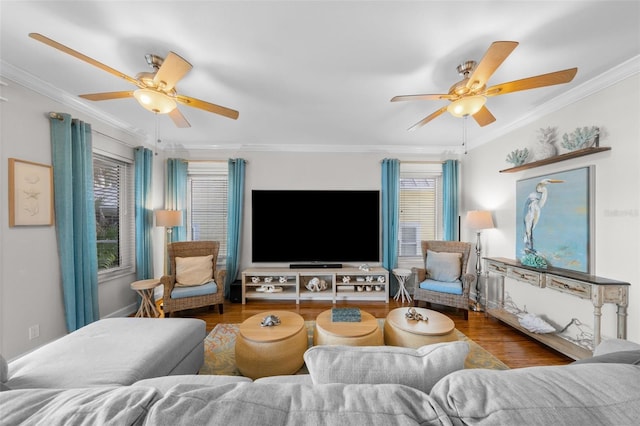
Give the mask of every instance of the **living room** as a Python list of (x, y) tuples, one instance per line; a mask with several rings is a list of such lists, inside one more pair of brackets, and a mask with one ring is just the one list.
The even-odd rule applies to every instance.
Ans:
[[(167, 149), (160, 149), (154, 160), (154, 209), (163, 208), (164, 162), (166, 158), (185, 157), (191, 160), (222, 160), (239, 156), (247, 160), (245, 194), (255, 189), (380, 189), (380, 160), (391, 157), (404, 161), (440, 161), (446, 158), (459, 159), (461, 169), (460, 240), (475, 243), (475, 231), (465, 226), (464, 212), (477, 209), (491, 210), (496, 228), (483, 231), (483, 256), (514, 258), (518, 225), (516, 221), (516, 182), (521, 179), (595, 165), (595, 198), (593, 247), (595, 262), (591, 270), (593, 274), (630, 283), (627, 338), (640, 343), (640, 300), (632, 288), (640, 278), (639, 215), (640, 173), (637, 166), (640, 155), (638, 147), (640, 104), (637, 96), (628, 95), (640, 93), (639, 60), (636, 56), (582, 83), (580, 90), (563, 92), (564, 97), (544, 105), (546, 109), (525, 117), (501, 134), (473, 140), (477, 130), (471, 128), (468, 152), (438, 150), (420, 147), (412, 151), (389, 150), (389, 142), (381, 148), (368, 149), (368, 141), (341, 135), (339, 123), (322, 133), (325, 138), (335, 138), (345, 144), (331, 149), (302, 150), (291, 141), (292, 147), (254, 148), (242, 149), (241, 145), (211, 149), (184, 149), (177, 140)], [(0, 353), (11, 359), (66, 334), (57, 252), (55, 227), (8, 227), (8, 209), (4, 208), (0, 214), (2, 222), (0, 299), (2, 326)], [(156, 150), (153, 134), (140, 135), (109, 122), (97, 119), (70, 96), (45, 94), (37, 82), (16, 81), (3, 57), (2, 79), (7, 85), (2, 87), (2, 123), (1, 170), (3, 199), (8, 200), (7, 161), (16, 158), (51, 165), (50, 130), (46, 115), (51, 111), (67, 112), (93, 124), (95, 149), (130, 158), (132, 147), (144, 145)], [(537, 129), (553, 126), (565, 133), (579, 127), (593, 125), (601, 127), (600, 146), (612, 147), (609, 151), (512, 174), (498, 172), (508, 167), (505, 159), (512, 150), (535, 143)], [(574, 316), (587, 325), (593, 321), (593, 304), (588, 300), (581, 300), (561, 294), (550, 296), (546, 292), (508, 283), (510, 294), (521, 308), (544, 315), (558, 325), (566, 325)], [(101, 317), (127, 316), (135, 310), (136, 298), (129, 286), (136, 276), (132, 274), (99, 283)], [(602, 335), (615, 338), (617, 325), (615, 307), (605, 304), (602, 315)], [(162, 275), (164, 230), (158, 227), (154, 233), (154, 276)], [(246, 227), (242, 235), (240, 269), (251, 266), (249, 233)], [(39, 324), (38, 337), (29, 340), (29, 327)], [(250, 223), (250, 205), (245, 203), (245, 227)], [(456, 121), (450, 131), (460, 136), (462, 124)], [(578, 64), (554, 64), (548, 71)], [(420, 86), (415, 90), (437, 90)]]

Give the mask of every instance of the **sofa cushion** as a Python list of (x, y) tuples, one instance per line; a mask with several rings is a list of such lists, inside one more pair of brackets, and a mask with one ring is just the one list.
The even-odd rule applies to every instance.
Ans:
[(210, 281), (209, 283), (201, 285), (195, 286), (190, 286), (174, 287), (171, 293), (171, 299), (178, 299), (188, 297), (193, 297), (200, 296), (217, 293), (218, 289), (215, 281)]
[(9, 363), (10, 378), (7, 384), (12, 389), (35, 388), (70, 388), (117, 385), (129, 385), (141, 379), (176, 374), (196, 373), (201, 366), (204, 358), (203, 342), (206, 335), (206, 324), (203, 320), (187, 318), (110, 318), (97, 321), (31, 352)]
[(17, 390), (0, 393), (0, 424), (7, 425), (29, 424), (34, 425), (127, 425), (142, 424), (146, 414), (150, 408), (160, 397), (155, 390), (151, 388), (113, 387), (102, 388), (56, 389), (39, 389)]
[(603, 363), (618, 363), (627, 364), (640, 365), (640, 350), (636, 350), (634, 351), (625, 351), (613, 352), (600, 355), (575, 361), (571, 364)]
[(461, 265), (462, 253), (441, 252), (436, 252), (429, 250), (427, 250), (426, 260), (425, 265), (427, 276), (432, 279), (438, 281), (452, 282), (460, 279), (461, 274)]
[(449, 415), (454, 425), (473, 424), (527, 425), (591, 425), (595, 424), (622, 425), (636, 424), (640, 414), (640, 394), (637, 390), (640, 382), (640, 366), (616, 364), (584, 364), (577, 365), (534, 367), (502, 371), (477, 369), (455, 372), (445, 377), (433, 387), (430, 395)]
[(163, 395), (169, 390), (175, 386), (180, 384), (184, 384), (208, 386), (217, 386), (231, 383), (246, 382), (253, 382), (250, 378), (239, 376), (213, 375), (194, 375), (177, 375), (144, 379), (133, 384), (132, 386), (139, 387), (153, 388)]
[(213, 255), (206, 256), (182, 257), (175, 257), (176, 265), (176, 286), (186, 286), (201, 285), (211, 281), (213, 274), (213, 262), (212, 264)]
[(269, 383), (273, 384), (282, 383), (292, 383), (310, 385), (314, 384), (309, 374), (293, 374), (295, 375), (290, 375), (268, 376), (259, 378), (254, 381), (256, 383)]
[(177, 385), (151, 408), (146, 420), (146, 424), (154, 425), (158, 424), (173, 425), (185, 424), (185, 418), (192, 425), (210, 424), (215, 425), (339, 425), (392, 425), (396, 424), (445, 425), (451, 424), (440, 408), (423, 392), (402, 385), (357, 385), (337, 384), (308, 386), (299, 384), (238, 383), (221, 386), (207, 387), (191, 385)]
[(625, 351), (638, 350), (640, 349), (640, 344), (630, 341), (623, 339), (606, 339), (601, 341), (601, 343), (597, 345), (594, 351), (593, 355), (596, 356), (602, 355), (613, 352)]
[(460, 341), (434, 344), (421, 347), (417, 349), (391, 346), (366, 346), (362, 347), (342, 346), (315, 346), (308, 349), (303, 356), (312, 380), (314, 384), (335, 383), (369, 384), (386, 383), (406, 385), (428, 393), (434, 384), (443, 377), (450, 373), (464, 368), (464, 362), (469, 350), (468, 343)]
[(431, 279), (427, 279), (422, 282), (418, 285), (421, 289), (459, 295), (461, 295), (463, 291), (463, 286), (461, 281), (457, 280), (453, 282), (438, 281)]
[(6, 383), (8, 379), (8, 365), (6, 360), (0, 353), (0, 383)]

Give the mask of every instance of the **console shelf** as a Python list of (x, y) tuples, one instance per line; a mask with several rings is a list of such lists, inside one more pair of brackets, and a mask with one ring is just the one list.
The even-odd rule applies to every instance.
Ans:
[[(248, 299), (277, 300), (295, 300), (298, 305), (301, 300), (331, 300), (334, 304), (338, 300), (360, 300), (389, 302), (389, 274), (387, 270), (381, 267), (373, 267), (367, 272), (354, 267), (311, 269), (306, 268), (292, 269), (283, 267), (273, 268), (250, 268), (242, 271), (242, 303), (245, 304)], [(310, 291), (306, 286), (314, 277), (326, 282), (326, 289), (321, 291)]]
[(500, 173), (511, 173), (529, 169), (566, 160), (605, 151), (611, 150), (611, 147), (590, 147), (569, 152), (541, 160), (528, 163), (518, 166), (506, 169), (500, 170)]

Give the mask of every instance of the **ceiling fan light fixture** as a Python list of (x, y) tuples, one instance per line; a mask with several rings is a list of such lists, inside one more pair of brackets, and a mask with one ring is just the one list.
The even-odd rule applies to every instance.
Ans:
[(176, 100), (161, 92), (147, 88), (134, 90), (134, 96), (141, 106), (150, 111), (159, 114), (166, 114), (174, 110), (177, 106)]
[(469, 115), (473, 115), (479, 111), (486, 103), (486, 97), (479, 95), (470, 96), (461, 98), (451, 103), (447, 108), (449, 113), (456, 117), (463, 117)]

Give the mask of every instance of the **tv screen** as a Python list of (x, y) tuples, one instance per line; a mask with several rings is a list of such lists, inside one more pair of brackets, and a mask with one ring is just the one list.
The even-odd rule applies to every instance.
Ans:
[(259, 262), (380, 262), (380, 193), (376, 190), (252, 190), (252, 262)]

